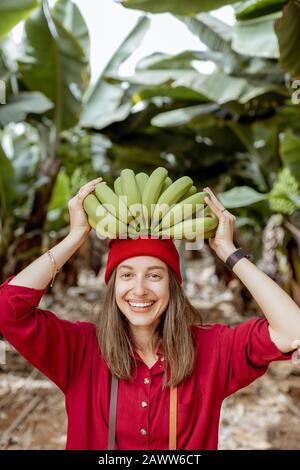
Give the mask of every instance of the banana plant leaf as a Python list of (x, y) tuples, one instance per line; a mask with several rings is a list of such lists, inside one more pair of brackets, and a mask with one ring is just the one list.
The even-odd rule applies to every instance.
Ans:
[(84, 127), (92, 127), (97, 129), (101, 129), (116, 121), (123, 121), (128, 115), (131, 108), (131, 103), (124, 99), (125, 91), (117, 84), (107, 83), (105, 76), (118, 72), (120, 66), (133, 52), (139, 45), (150, 25), (150, 21), (146, 16), (138, 19), (137, 24), (125, 39), (113, 55), (109, 62), (102, 72), (95, 85), (91, 87), (86, 96), (85, 103), (81, 119), (81, 125)]
[(178, 17), (194, 35), (198, 37), (201, 42), (207, 46), (210, 51), (221, 53), (223, 57), (223, 67), (226, 72), (231, 72), (236, 69), (240, 68), (242, 62), (245, 62), (246, 58), (245, 57), (241, 57), (233, 50), (231, 42), (232, 42), (233, 28), (212, 15), (208, 13), (203, 13), (194, 18), (188, 17)]
[(252, 80), (230, 76), (225, 74), (221, 70), (216, 70), (210, 75), (201, 74), (196, 71), (180, 70), (149, 70), (138, 72), (132, 76), (113, 76), (114, 80), (125, 81), (133, 85), (152, 86), (171, 85), (173, 89), (180, 87), (184, 87), (199, 93), (207, 99), (219, 104), (223, 104), (232, 101), (236, 101), (243, 104), (259, 96), (272, 91), (276, 93), (282, 94), (282, 87), (275, 84), (257, 80)]
[(278, 38), (280, 54), (280, 63), (283, 69), (295, 77), (300, 77), (300, 60), (299, 55), (300, 33), (300, 6), (299, 2), (290, 0), (286, 6), (284, 7), (282, 17), (277, 20), (275, 26), (275, 30)]
[(236, 187), (224, 192), (218, 194), (218, 198), (223, 205), (227, 208), (235, 208), (244, 207), (267, 199), (267, 195), (257, 192), (253, 188), (245, 186), (239, 186), (241, 187)]
[(161, 113), (156, 116), (151, 120), (151, 124), (155, 126), (162, 127), (172, 127), (181, 126), (193, 121), (193, 119), (200, 116), (206, 120), (210, 118), (211, 113), (219, 109), (219, 105), (212, 103), (208, 104), (204, 104), (192, 106)]
[(232, 4), (237, 2), (234, 0), (186, 0), (182, 1), (174, 0), (123, 0), (121, 2), (124, 7), (131, 9), (135, 9), (153, 13), (158, 13), (169, 12), (175, 15), (193, 15), (201, 12), (213, 10), (219, 8), (223, 6)]
[(203, 13), (194, 18), (179, 17), (183, 23), (187, 26), (190, 31), (200, 39), (209, 49), (209, 50), (222, 52), (223, 53), (232, 53), (231, 45), (232, 35), (232, 27), (219, 19), (208, 13)]
[(175, 101), (189, 101), (208, 102), (207, 98), (202, 94), (191, 89), (184, 87), (179, 86), (175, 88), (167, 84), (165, 85), (157, 86), (153, 86), (139, 87), (135, 93), (133, 94), (132, 99), (135, 104), (143, 100), (149, 100), (152, 98), (160, 98), (158, 97), (169, 98)]
[(11, 211), (12, 207), (15, 197), (14, 182), (15, 174), (12, 162), (7, 156), (1, 144), (0, 147), (0, 166), (1, 170), (0, 175), (0, 217), (0, 221), (6, 217)]
[(280, 139), (280, 156), (284, 166), (288, 167), (291, 171), (292, 174), (296, 179), (300, 184), (300, 136), (296, 135), (290, 130), (281, 134)]
[(53, 14), (57, 20), (61, 21), (60, 22), (69, 33), (74, 35), (84, 52), (86, 57), (90, 57), (90, 41), (89, 32), (87, 26), (81, 13), (77, 5), (69, 0), (58, 0), (53, 9)]
[(241, 2), (235, 6), (235, 16), (237, 20), (245, 20), (255, 18), (262, 16), (268, 15), (272, 13), (280, 11), (286, 0), (250, 0)]
[(23, 53), (18, 62), (22, 79), (31, 91), (39, 91), (48, 97), (55, 105), (54, 110), (49, 115), (54, 121), (58, 130), (69, 129), (78, 123), (82, 107), (83, 94), (87, 87), (89, 80), (88, 60), (75, 34), (67, 30), (61, 22), (63, 6), (66, 10), (72, 2), (59, 1), (59, 13), (57, 18), (55, 10), (49, 11), (47, 0), (43, 0), (43, 8), (33, 14), (25, 23), (25, 36), (23, 42)]
[(26, 18), (39, 6), (40, 2), (37, 0), (0, 0), (0, 13), (1, 11), (0, 20), (0, 40), (2, 40), (18, 23)]
[(0, 125), (4, 126), (12, 122), (19, 122), (25, 120), (27, 115), (32, 113), (35, 114), (42, 114), (54, 107), (53, 104), (46, 96), (39, 92), (21, 92), (20, 94), (13, 96), (9, 97), (6, 104), (0, 107)]
[(157, 52), (143, 58), (137, 63), (135, 69), (136, 71), (143, 70), (162, 70), (177, 69), (181, 70), (188, 69), (194, 69), (193, 63), (197, 61), (201, 62), (206, 61), (211, 61), (223, 66), (225, 63), (225, 56), (220, 52), (208, 50), (202, 51), (191, 50), (187, 50), (181, 53), (173, 55)]
[(281, 11), (265, 16), (260, 16), (260, 17), (247, 20), (239, 21), (235, 24), (232, 42), (232, 47), (237, 53), (257, 57), (262, 57), (276, 59), (279, 57), (279, 49), (277, 37), (274, 30), (274, 21), (281, 16)]

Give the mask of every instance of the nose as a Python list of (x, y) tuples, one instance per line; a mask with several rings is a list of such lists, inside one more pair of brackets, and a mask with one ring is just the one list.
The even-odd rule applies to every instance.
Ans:
[(144, 277), (139, 277), (137, 276), (135, 280), (133, 289), (132, 290), (134, 294), (138, 297), (141, 297), (147, 293), (146, 284)]

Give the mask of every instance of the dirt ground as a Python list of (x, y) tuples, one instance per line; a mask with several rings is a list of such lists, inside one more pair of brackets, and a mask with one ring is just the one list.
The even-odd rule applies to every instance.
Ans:
[[(219, 449), (300, 449), (300, 366), (288, 361), (272, 362), (266, 374), (247, 387), (234, 394), (225, 400), (222, 407), (219, 435)], [(66, 439), (67, 423), (63, 395), (58, 388), (25, 360), (6, 342), (6, 364), (0, 366), (0, 449), (64, 449)], [(245, 320), (254, 314), (260, 314), (254, 302), (245, 303), (240, 294), (240, 282), (235, 278), (226, 286), (217, 278), (211, 256), (207, 253), (202, 254), (202, 259), (190, 259), (187, 263), (187, 281), (185, 288), (192, 303), (201, 310), (206, 323), (226, 323), (233, 325)], [(62, 290), (58, 279), (52, 288), (47, 290), (40, 303), (40, 308), (48, 308), (63, 318), (73, 321), (78, 320), (95, 321), (104, 295), (103, 272), (98, 278), (90, 271), (83, 271), (80, 276), (78, 287), (69, 288), (66, 293)]]

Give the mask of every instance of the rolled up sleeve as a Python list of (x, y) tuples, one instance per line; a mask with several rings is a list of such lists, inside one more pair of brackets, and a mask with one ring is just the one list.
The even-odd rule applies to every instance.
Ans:
[(218, 345), (218, 357), (222, 384), (225, 397), (246, 386), (262, 375), (267, 371), (269, 364), (273, 361), (287, 360), (291, 358), (293, 351), (286, 353), (282, 353), (270, 338), (269, 329), (269, 324), (266, 318), (254, 318), (234, 327), (230, 327), (226, 325), (220, 325)]
[(93, 330), (94, 324), (87, 322), (72, 322), (59, 318), (49, 310), (37, 308), (45, 291), (27, 287), (7, 284), (14, 276), (10, 276), (0, 287), (0, 333), (22, 356), (51, 380), (65, 393), (76, 376), (82, 366), (88, 334)]

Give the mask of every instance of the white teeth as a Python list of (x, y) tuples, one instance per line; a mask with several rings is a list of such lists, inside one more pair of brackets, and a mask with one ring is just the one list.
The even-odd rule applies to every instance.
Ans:
[(155, 302), (145, 303), (138, 303), (128, 302), (131, 306), (136, 307), (147, 307), (153, 304)]

